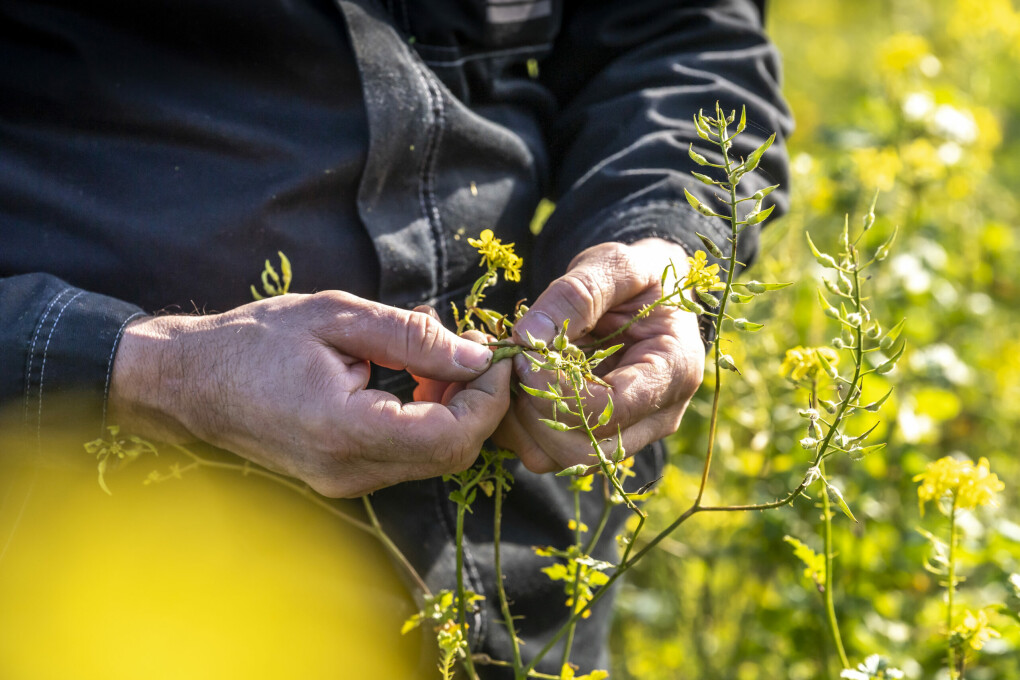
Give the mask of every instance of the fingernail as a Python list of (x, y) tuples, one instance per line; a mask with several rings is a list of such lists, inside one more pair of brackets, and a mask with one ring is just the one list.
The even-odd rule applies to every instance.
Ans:
[(492, 351), (486, 347), (477, 343), (470, 341), (465, 341), (460, 343), (455, 352), (454, 361), (459, 365), (470, 370), (480, 372), (484, 371), (489, 367), (492, 357)]
[(526, 341), (529, 335), (537, 340), (541, 340), (547, 343), (551, 342), (559, 331), (559, 329), (549, 315), (541, 311), (530, 311), (516, 324), (515, 329), (522, 341)]

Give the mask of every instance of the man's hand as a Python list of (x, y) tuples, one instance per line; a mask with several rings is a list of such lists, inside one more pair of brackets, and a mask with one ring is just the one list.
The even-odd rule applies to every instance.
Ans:
[[(610, 394), (615, 406), (612, 421), (596, 432), (606, 439), (621, 428), (625, 447), (630, 454), (676, 430), (687, 405), (702, 381), (705, 352), (694, 314), (671, 307), (660, 307), (608, 344), (626, 343), (625, 348), (602, 364), (602, 379), (611, 386), (607, 389), (591, 382), (588, 411), (599, 415)], [(619, 329), (645, 305), (654, 302), (661, 294), (660, 281), (664, 268), (672, 261), (681, 277), (687, 268), (687, 255), (679, 245), (651, 237), (629, 245), (610, 243), (594, 246), (577, 255), (566, 274), (553, 282), (516, 325), (513, 336), (521, 344), (528, 344), (528, 331), (536, 339), (551, 341), (565, 319), (569, 319), (568, 335), (575, 344), (584, 344)], [(493, 438), (498, 445), (515, 451), (528, 470), (541, 473), (596, 461), (590, 443), (583, 431), (556, 432), (537, 420), (550, 417), (550, 403), (523, 393), (517, 396)], [(525, 356), (515, 357), (515, 369), (522, 383), (542, 390), (557, 377), (548, 371), (534, 372)]]
[[(326, 496), (352, 497), (399, 482), (460, 471), (470, 465), (509, 407), (509, 361), (491, 366), (491, 351), (476, 342), (456, 336), (428, 314), (400, 310), (334, 291), (314, 295), (285, 295), (246, 305), (224, 314), (194, 317), (179, 316), (147, 318), (129, 325), (119, 347), (111, 376), (110, 421), (147, 435), (174, 442), (199, 439), (231, 451), (271, 469), (301, 479)], [(365, 389), (370, 376), (370, 362), (456, 385), (435, 402), (404, 403), (389, 393)]]

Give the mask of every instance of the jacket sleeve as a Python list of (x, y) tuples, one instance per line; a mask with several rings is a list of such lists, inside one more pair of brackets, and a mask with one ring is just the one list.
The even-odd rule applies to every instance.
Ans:
[[(747, 106), (748, 129), (734, 142), (731, 154), (745, 157), (774, 131), (778, 138), (758, 168), (739, 185), (744, 196), (772, 183), (782, 187), (770, 195), (779, 215), (786, 209), (788, 172), (783, 138), (792, 130), (792, 118), (780, 94), (778, 54), (763, 33), (761, 5), (750, 0), (628, 0), (608, 2), (575, 1), (565, 6), (562, 31), (549, 58), (542, 63), (543, 79), (559, 100), (560, 111), (553, 129), (553, 190), (556, 208), (536, 242), (536, 270), (549, 279), (563, 273), (574, 253), (604, 241), (631, 241), (655, 235), (680, 243), (689, 252), (704, 248), (694, 233), (707, 234), (725, 251), (730, 230), (723, 221), (698, 214), (685, 202), (684, 187), (710, 205), (722, 205), (708, 197), (708, 188), (688, 175), (696, 167), (687, 154), (689, 143), (715, 163), (722, 160), (694, 133), (693, 116), (701, 109), (712, 113), (717, 100), (726, 111)], [(757, 253), (757, 226), (744, 231), (738, 245), (738, 260), (749, 264)]]
[(129, 321), (144, 314), (140, 308), (113, 298), (81, 290), (49, 274), (26, 274), (0, 278), (0, 402), (3, 408), (2, 421), (21, 424), (34, 433), (54, 424), (82, 426), (101, 432), (114, 354), (124, 328)]

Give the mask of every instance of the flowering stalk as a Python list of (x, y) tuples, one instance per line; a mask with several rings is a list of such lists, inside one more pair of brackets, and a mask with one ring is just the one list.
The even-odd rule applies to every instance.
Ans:
[(996, 503), (996, 494), (1005, 487), (996, 474), (990, 472), (988, 460), (982, 457), (976, 466), (969, 460), (946, 456), (928, 465), (926, 471), (913, 479), (919, 483), (918, 494), (921, 515), (929, 501), (933, 501), (940, 512), (948, 517), (950, 525), (948, 546), (943, 545), (934, 535), (921, 531), (933, 545), (936, 565), (925, 565), (929, 570), (946, 577), (947, 599), (946, 614), (947, 656), (950, 680), (963, 679), (967, 646), (978, 652), (989, 638), (1000, 636), (999, 632), (988, 624), (987, 615), (982, 609), (976, 615), (966, 610), (963, 621), (954, 627), (956, 588), (960, 580), (957, 574), (957, 548), (959, 540), (958, 512)]

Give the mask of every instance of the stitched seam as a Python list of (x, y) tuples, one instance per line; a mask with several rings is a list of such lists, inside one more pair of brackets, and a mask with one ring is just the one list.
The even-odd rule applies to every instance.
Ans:
[(35, 329), (27, 358), (25, 394), (24, 421), (27, 425), (28, 418), (32, 378), (32, 372), (36, 343), (42, 328), (52, 309), (59, 299), (72, 288), (69, 287), (62, 290), (52, 298), (39, 320)]
[(43, 358), (41, 366), (39, 382), (39, 391), (37, 425), (37, 437), (41, 441), (41, 434), (43, 403), (43, 393), (45, 369), (49, 345), (56, 328), (63, 313), (72, 302), (80, 296), (84, 294), (84, 291), (80, 291), (74, 295), (63, 305), (55, 318), (52, 326), (51, 326), (43, 352)]
[[(425, 147), (419, 169), (418, 190), (419, 205), (423, 218), (430, 223), (429, 211), (426, 202), (426, 180), (429, 148), (432, 142), (433, 126), (431, 120), (426, 135)], [(428, 108), (434, 117), (434, 106), (431, 88), (422, 73), (420, 66), (415, 62), (414, 67), (415, 73), (424, 89), (428, 102)], [(433, 282), (429, 290), (429, 297), (437, 295), (437, 282)], [(434, 234), (430, 228), (430, 235), (435, 239)], [(438, 247), (434, 244), (434, 250)]]
[(146, 315), (142, 312), (136, 312), (127, 318), (120, 326), (114, 338), (110, 353), (108, 358), (106, 375), (104, 387), (102, 416), (101, 423), (101, 432), (105, 430), (106, 424), (107, 410), (110, 385), (114, 356), (121, 340), (123, 331), (128, 323), (136, 318)]
[(436, 276), (429, 291), (429, 297), (437, 296), (441, 285), (445, 286), (446, 273), (445, 252), (445, 243), (442, 238), (440, 218), (434, 195), (434, 176), (436, 152), (445, 124), (445, 118), (441, 92), (435, 86), (424, 67), (417, 60), (414, 65), (416, 74), (425, 90), (432, 118), (427, 133), (425, 149), (420, 169), (419, 182), (419, 204), (433, 239), (434, 255), (436, 259)]
[(486, 59), (495, 59), (501, 57), (511, 56), (545, 51), (551, 48), (551, 44), (547, 43), (541, 45), (529, 46), (484, 52), (468, 55), (452, 60), (445, 61), (431, 60), (424, 60), (429, 66), (452, 67), (460, 66), (470, 61)]
[(440, 146), (444, 135), (446, 119), (445, 104), (445, 98), (441, 87), (426, 72), (426, 78), (431, 81), (436, 95), (437, 113), (436, 121), (437, 127), (435, 132), (434, 143), (430, 151), (430, 158), (428, 162), (427, 187), (430, 202), (431, 214), (431, 224), (435, 233), (439, 274), (438, 278), (444, 291), (448, 286), (447, 250), (442, 225), (442, 220), (437, 199), (435, 195), (435, 178)]

